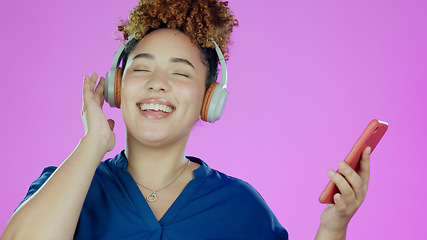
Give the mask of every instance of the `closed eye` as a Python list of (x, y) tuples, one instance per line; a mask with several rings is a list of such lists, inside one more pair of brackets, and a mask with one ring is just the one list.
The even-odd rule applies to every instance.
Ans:
[(173, 75), (183, 76), (184, 77), (189, 78), (189, 75), (188, 75), (181, 73), (173, 73)]
[(151, 72), (149, 70), (145, 69), (134, 69), (135, 72)]

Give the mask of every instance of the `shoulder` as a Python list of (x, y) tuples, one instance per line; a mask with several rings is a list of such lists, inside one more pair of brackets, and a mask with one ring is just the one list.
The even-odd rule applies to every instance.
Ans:
[[(113, 158), (108, 159), (100, 163), (94, 175), (95, 182), (106, 181), (109, 179), (113, 181), (117, 178), (117, 172), (123, 165), (123, 154), (120, 153)], [(59, 167), (53, 166), (48, 166), (43, 169), (39, 177), (32, 182), (24, 198), (18, 206), (18, 207), (33, 195), (37, 190), (41, 188), (44, 184)], [(125, 163), (127, 164), (127, 160)]]
[(20, 206), (28, 199), (45, 183), (55, 171), (58, 168), (54, 166), (47, 166), (49, 167), (45, 167), (40, 175), (30, 186), (24, 198), (15, 210)]
[(42, 172), (38, 178), (30, 185), (29, 194), (30, 192), (32, 193), (38, 190), (47, 180), (53, 174), (57, 168), (58, 167), (53, 166), (49, 166), (45, 168), (44, 168)]
[[(204, 221), (209, 221), (209, 224), (215, 226), (219, 229), (231, 229), (240, 233), (239, 237), (242, 237), (242, 231), (245, 232), (246, 239), (287, 239), (287, 232), (279, 222), (260, 194), (254, 187), (244, 180), (226, 174), (220, 171), (214, 169), (208, 168), (206, 175), (197, 177), (202, 184), (197, 192), (194, 196), (190, 204), (191, 208), (190, 212), (201, 213), (204, 217), (199, 220)], [(207, 166), (203, 161), (201, 161), (202, 167)], [(204, 216), (209, 214), (209, 217)]]
[[(259, 210), (259, 213), (270, 213), (270, 210), (264, 200), (256, 189), (246, 181), (229, 175), (217, 170), (210, 168), (206, 163), (201, 160), (193, 157), (191, 160), (201, 164), (201, 167), (194, 172), (195, 177), (198, 181), (203, 182), (202, 186), (198, 192), (198, 194), (204, 198), (210, 198), (205, 202), (213, 202), (228, 203), (217, 205), (222, 207), (232, 206), (239, 203), (240, 209), (250, 208)], [(251, 213), (258, 213), (255, 211), (251, 211)]]
[(252, 185), (245, 181), (239, 178), (231, 176), (217, 170), (213, 169), (211, 175), (207, 178), (210, 179), (206, 182), (212, 182), (213, 185), (217, 185), (226, 196), (236, 199), (242, 207), (249, 207), (263, 211), (270, 210), (262, 197), (259, 193)]
[(107, 159), (106, 160), (101, 162), (96, 170), (94, 174), (94, 177), (92, 183), (98, 181), (96, 180), (107, 181), (116, 181), (117, 179), (119, 174), (120, 174), (126, 169), (127, 165), (127, 160), (122, 151), (122, 152), (116, 155), (115, 157)]
[(204, 180), (205, 188), (218, 190), (231, 191), (241, 194), (259, 196), (259, 194), (250, 184), (243, 180), (236, 177), (231, 176), (215, 169), (210, 168), (207, 163), (198, 158), (193, 157), (189, 157), (190, 160), (197, 163), (201, 165), (199, 168), (194, 171), (194, 175), (196, 179)]

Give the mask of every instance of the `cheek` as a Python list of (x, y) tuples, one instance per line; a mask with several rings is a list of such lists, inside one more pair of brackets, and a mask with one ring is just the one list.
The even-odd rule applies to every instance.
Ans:
[(179, 88), (180, 90), (177, 94), (182, 97), (182, 101), (185, 101), (185, 103), (197, 109), (197, 110), (201, 110), (202, 102), (203, 104), (204, 92), (204, 85), (196, 84), (193, 85)]
[(134, 106), (135, 102), (136, 96), (138, 96), (138, 92), (140, 88), (138, 81), (132, 81), (134, 80), (127, 78), (129, 79), (123, 80), (121, 88), (121, 97), (120, 95), (121, 100), (121, 104), (120, 108), (125, 111)]
[(137, 89), (140, 89), (141, 81), (138, 81), (138, 79), (127, 78), (125, 81), (124, 78), (121, 87), (121, 98), (123, 99), (127, 99), (132, 96), (136, 96), (135, 95), (139, 90)]

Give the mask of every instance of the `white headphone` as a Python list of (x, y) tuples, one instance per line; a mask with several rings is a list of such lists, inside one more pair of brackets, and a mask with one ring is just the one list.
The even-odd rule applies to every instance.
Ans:
[[(202, 120), (212, 123), (220, 119), (222, 116), (228, 97), (229, 92), (226, 87), (227, 83), (227, 70), (225, 60), (220, 48), (214, 40), (215, 49), (220, 62), (222, 75), (219, 83), (217, 82), (212, 83), (206, 91), (203, 102), (201, 112), (201, 116)], [(128, 37), (128, 41), (120, 46), (114, 57), (111, 69), (106, 75), (105, 79), (104, 94), (105, 101), (107, 101), (111, 107), (115, 107), (120, 108), (121, 94), (121, 89), (123, 68), (118, 67), (123, 57), (124, 49), (129, 42), (134, 39), (134, 34)]]

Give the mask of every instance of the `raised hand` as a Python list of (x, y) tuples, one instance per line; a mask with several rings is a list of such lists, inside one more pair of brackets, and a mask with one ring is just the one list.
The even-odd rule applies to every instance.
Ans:
[(341, 193), (334, 194), (334, 204), (329, 204), (327, 208), (323, 211), (321, 218), (321, 223), (316, 239), (345, 239), (345, 236), (348, 224), (350, 220), (364, 200), (367, 192), (370, 173), (370, 153), (371, 149), (370, 147), (366, 147), (363, 152), (360, 162), (360, 166), (357, 172), (352, 169), (349, 165), (344, 162), (339, 162), (337, 172), (331, 169), (328, 171), (328, 175), (332, 181), (336, 184)]
[(105, 148), (106, 152), (111, 151), (115, 144), (115, 135), (113, 131), (114, 127), (114, 121), (106, 118), (102, 110), (104, 99), (104, 84), (105, 80), (102, 76), (96, 86), (96, 84), (98, 77), (96, 73), (92, 73), (90, 77), (86, 76), (84, 77), (83, 92), (83, 105), (81, 114), (85, 130), (85, 136), (89, 136), (93, 140), (99, 140), (100, 146)]

